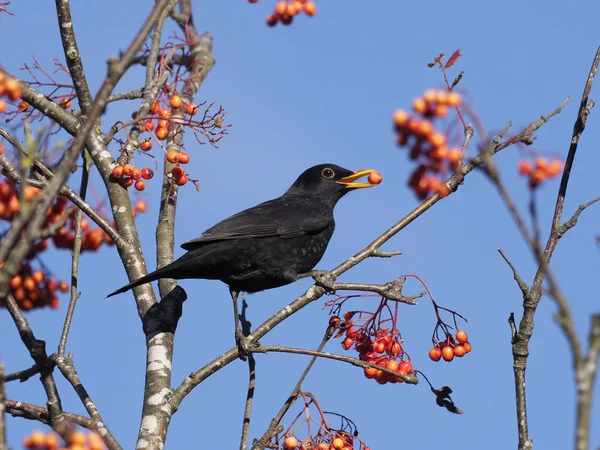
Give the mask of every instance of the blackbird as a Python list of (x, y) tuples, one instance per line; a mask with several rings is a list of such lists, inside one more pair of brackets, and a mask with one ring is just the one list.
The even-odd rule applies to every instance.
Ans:
[(354, 189), (371, 187), (376, 184), (355, 182), (360, 178), (376, 171), (364, 170), (353, 172), (333, 164), (322, 164), (307, 169), (282, 196), (245, 210), (222, 221), (206, 231), (199, 237), (180, 246), (188, 252), (171, 263), (134, 281), (111, 293), (108, 297), (127, 291), (138, 286), (161, 278), (184, 279), (216, 279), (228, 284), (237, 309), (237, 294), (241, 291), (252, 293), (285, 285), (293, 282), (313, 269), (323, 256), (334, 230), (333, 209), (342, 196)]

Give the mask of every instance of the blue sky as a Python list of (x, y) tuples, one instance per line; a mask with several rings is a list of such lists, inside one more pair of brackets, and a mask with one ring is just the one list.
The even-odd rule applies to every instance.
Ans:
[[(200, 193), (187, 186), (179, 200), (176, 242), (189, 240), (228, 215), (283, 193), (299, 173), (311, 165), (329, 161), (351, 169), (377, 168), (385, 179), (377, 188), (353, 193), (342, 200), (336, 210), (337, 230), (319, 267), (328, 270), (359, 250), (418, 204), (405, 183), (413, 165), (394, 144), (390, 115), (398, 108), (406, 108), (424, 89), (441, 86), (440, 72), (425, 66), (436, 54), (462, 49), (458, 69), (466, 71), (461, 84), (488, 130), (499, 130), (512, 119), (515, 131), (558, 106), (569, 95), (574, 100), (537, 134), (536, 149), (566, 156), (581, 92), (598, 42), (597, 25), (600, 3), (586, 0), (577, 5), (557, 1), (453, 2), (318, 2), (319, 11), (313, 19), (302, 17), (289, 27), (266, 28), (264, 18), (275, 2), (264, 0), (253, 6), (243, 1), (194, 2), (197, 27), (213, 33), (216, 64), (196, 99), (223, 104), (232, 127), (218, 150), (189, 140), (190, 172), (201, 181)], [(438, 302), (466, 315), (473, 352), (458, 362), (434, 364), (426, 358), (435, 317), (427, 299), (415, 307), (403, 307), (399, 322), (415, 367), (424, 371), (435, 385), (450, 385), (464, 416), (455, 416), (436, 406), (426, 384), (381, 386), (363, 377), (361, 370), (330, 361), (320, 361), (305, 383), (305, 389), (315, 394), (325, 409), (347, 414), (359, 427), (361, 437), (374, 449), (401, 446), (419, 449), (507, 449), (517, 445), (508, 313), (515, 311), (520, 318), (521, 300), (512, 275), (495, 249), (502, 248), (529, 282), (536, 266), (492, 186), (479, 174), (474, 172), (456, 194), (438, 204), (387, 244), (386, 249), (403, 251), (404, 255), (393, 260), (367, 261), (344, 275), (342, 281), (383, 283), (405, 273), (416, 273), (427, 282)], [(135, 444), (141, 407), (144, 366), (144, 339), (131, 295), (104, 300), (105, 295), (127, 281), (114, 249), (103, 249), (100, 253), (83, 255), (80, 283), (82, 293), (69, 342), (79, 374), (115, 436), (129, 449)], [(527, 375), (530, 432), (537, 448), (567, 448), (572, 445), (575, 388), (566, 341), (553, 321), (554, 305), (544, 298), (538, 310)], [(198, 448), (237, 447), (247, 380), (247, 368), (238, 361), (207, 380), (184, 401), (170, 428), (167, 448), (182, 448), (202, 441)], [(177, 334), (173, 378), (175, 384), (234, 344), (227, 286), (215, 281), (183, 281), (189, 296)], [(97, 90), (106, 71), (105, 60), (127, 46), (149, 9), (148, 1), (72, 2), (74, 22), (90, 83)], [(597, 206), (585, 212), (576, 228), (561, 241), (551, 265), (571, 303), (579, 337), (586, 339), (590, 314), (599, 308), (591, 280), (597, 276), (599, 255), (594, 240), (600, 218)], [(16, 16), (0, 16), (0, 65), (13, 72), (34, 56), (49, 68), (62, 51), (52, 3), (15, 2), (11, 7)], [(257, 356), (257, 384), (252, 436), (260, 435), (294, 385), (307, 360), (304, 356), (275, 355)], [(598, 196), (600, 120), (593, 110), (579, 148), (565, 210), (567, 217), (582, 203)], [(327, 320), (320, 301), (303, 310), (264, 339), (263, 343), (316, 348)], [(301, 281), (290, 286), (250, 296), (250, 320), (256, 325), (305, 291), (310, 281)], [(32, 365), (7, 314), (0, 313), (0, 353), (9, 372)], [(497, 156), (498, 167), (524, 215), (529, 193), (514, 168), (520, 156), (514, 147)], [(66, 310), (66, 303), (57, 311), (35, 311), (28, 316), (37, 335), (55, 349)], [(158, 204), (158, 181), (144, 192), (150, 210), (138, 220), (149, 268), (154, 268), (154, 230)], [(9, 398), (43, 403), (42, 387), (34, 379), (25, 384), (9, 384)], [(558, 184), (555, 180), (541, 189), (538, 197), (543, 229), (546, 234)], [(15, 447), (37, 425), (20, 419), (9, 419), (9, 442)], [(68, 279), (70, 256), (49, 250), (46, 260), (60, 278)], [(104, 126), (129, 116), (136, 104), (110, 105)], [(83, 408), (68, 385), (59, 381), (65, 408), (83, 414)], [(593, 447), (600, 443), (599, 396), (596, 392), (592, 428)], [(116, 91), (139, 87), (143, 78), (139, 70), (124, 79)], [(408, 283), (406, 292), (418, 292), (420, 285)], [(327, 350), (343, 352), (335, 340)], [(365, 298), (363, 310), (376, 303)]]

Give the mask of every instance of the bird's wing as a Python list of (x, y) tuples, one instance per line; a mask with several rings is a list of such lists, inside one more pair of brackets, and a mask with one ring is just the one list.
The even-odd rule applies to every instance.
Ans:
[(308, 205), (288, 201), (278, 198), (261, 204), (236, 214), (220, 222), (206, 231), (199, 237), (181, 245), (182, 249), (189, 250), (202, 246), (207, 243), (222, 240), (271, 237), (291, 238), (321, 231), (331, 224), (333, 218), (331, 214), (319, 214), (320, 207), (313, 211)]

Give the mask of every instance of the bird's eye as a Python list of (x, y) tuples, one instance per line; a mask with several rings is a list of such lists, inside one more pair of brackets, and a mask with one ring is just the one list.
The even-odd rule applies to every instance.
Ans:
[(335, 175), (334, 171), (330, 168), (326, 168), (322, 170), (322, 176), (325, 178), (330, 179), (334, 177)]

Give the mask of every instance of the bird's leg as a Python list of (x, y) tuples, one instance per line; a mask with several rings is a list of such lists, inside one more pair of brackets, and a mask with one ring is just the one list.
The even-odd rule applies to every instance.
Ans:
[(334, 284), (337, 278), (328, 271), (316, 270), (312, 271), (298, 275), (298, 279), (303, 278), (312, 277), (316, 284), (324, 288), (329, 292), (335, 292)]
[(235, 326), (235, 338), (236, 344), (238, 348), (240, 359), (245, 360), (247, 359), (248, 351), (248, 342), (247, 337), (243, 333), (240, 324), (240, 319), (238, 305), (238, 300), (239, 292), (232, 289), (230, 289), (230, 294), (233, 301), (233, 305)]

